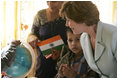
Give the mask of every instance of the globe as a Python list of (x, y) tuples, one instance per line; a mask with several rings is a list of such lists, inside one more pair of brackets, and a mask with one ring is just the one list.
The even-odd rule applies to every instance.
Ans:
[(24, 44), (22, 44), (16, 47), (16, 53), (15, 60), (14, 60), (12, 65), (7, 69), (7, 74), (12, 77), (15, 78), (21, 77), (25, 77), (30, 71), (33, 65), (33, 50), (31, 51), (32, 48), (27, 44), (22, 45)]

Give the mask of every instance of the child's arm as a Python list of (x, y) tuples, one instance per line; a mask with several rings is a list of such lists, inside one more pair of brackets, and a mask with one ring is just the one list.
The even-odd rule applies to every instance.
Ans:
[(60, 71), (61, 73), (59, 74), (63, 74), (64, 77), (71, 78), (76, 78), (76, 77), (78, 74), (77, 73), (72, 66), (70, 67), (66, 64), (62, 64), (61, 67)]
[(16, 52), (15, 54), (16, 49), (16, 45), (17, 47), (21, 42), (18, 40), (14, 40), (16, 41), (13, 41), (8, 45), (0, 51), (1, 53), (1, 72), (5, 72), (8, 68), (9, 67), (10, 67), (15, 58)]

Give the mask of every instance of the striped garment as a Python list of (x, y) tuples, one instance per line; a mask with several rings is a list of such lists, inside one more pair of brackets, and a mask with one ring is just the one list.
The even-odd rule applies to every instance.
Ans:
[(56, 35), (58, 36), (55, 36), (51, 38), (45, 40), (38, 43), (38, 45), (40, 48), (40, 49), (45, 57), (46, 57), (46, 59), (50, 58), (52, 55), (52, 49), (57, 50), (61, 50), (63, 45), (64, 45), (64, 43), (60, 36), (61, 35)]
[(72, 60), (72, 65), (77, 73), (77, 76), (75, 77), (81, 78), (94, 77), (95, 77), (94, 74), (95, 76), (94, 71), (91, 70), (86, 61), (84, 57), (85, 56), (81, 56), (77, 59), (79, 60), (75, 60), (77, 61)]
[[(73, 67), (75, 72), (77, 73), (76, 78), (99, 78), (99, 75), (95, 72), (92, 70), (91, 69), (87, 63), (83, 54), (81, 56), (80, 55), (76, 61), (75, 58), (75, 54), (71, 51), (69, 50), (68, 46), (64, 45), (62, 49), (62, 51), (60, 55), (60, 57), (57, 62), (57, 70), (59, 70), (61, 64), (66, 64), (70, 67), (71, 65)], [(66, 78), (66, 76), (62, 77), (64, 76), (61, 76), (58, 72), (57, 75), (54, 77), (59, 78)]]

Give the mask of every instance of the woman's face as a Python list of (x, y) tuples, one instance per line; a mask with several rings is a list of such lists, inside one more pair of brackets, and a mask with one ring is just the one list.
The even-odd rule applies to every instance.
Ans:
[(77, 23), (74, 21), (68, 18), (66, 18), (66, 26), (69, 26), (72, 30), (74, 34), (80, 34), (84, 32), (86, 32), (87, 28), (87, 25), (84, 23)]
[(59, 10), (60, 9), (63, 2), (64, 1), (47, 1), (47, 5), (49, 6), (49, 9), (53, 11), (54, 10)]
[(82, 50), (80, 43), (80, 35), (76, 34), (76, 35), (71, 32), (67, 32), (67, 39), (68, 45), (71, 51), (76, 54), (83, 51)]

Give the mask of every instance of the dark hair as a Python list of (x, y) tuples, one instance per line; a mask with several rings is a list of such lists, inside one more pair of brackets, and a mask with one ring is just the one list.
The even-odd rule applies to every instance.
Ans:
[(99, 20), (99, 12), (95, 4), (94, 4), (90, 1), (65, 1), (62, 6), (60, 10), (60, 14), (59, 12), (60, 16), (65, 17), (67, 17), (78, 23), (83, 23), (83, 22), (87, 24), (89, 26), (95, 24), (97, 24)]
[(69, 32), (73, 33), (72, 29), (70, 27), (66, 27), (66, 33)]

